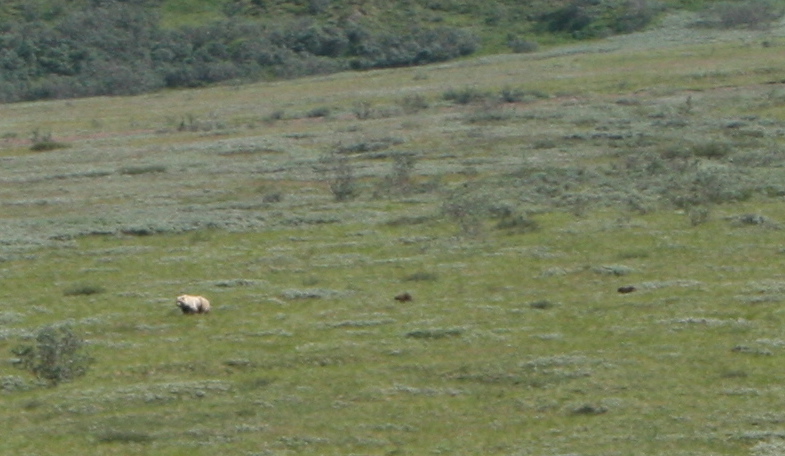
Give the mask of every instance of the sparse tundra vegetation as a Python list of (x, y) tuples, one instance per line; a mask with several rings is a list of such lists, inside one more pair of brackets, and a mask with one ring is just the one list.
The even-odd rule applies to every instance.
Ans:
[[(74, 99), (0, 105), (0, 353), (7, 354), (0, 368), (0, 454), (59, 455), (348, 455), (777, 455), (785, 453), (785, 299), (785, 59), (785, 25), (725, 30), (694, 26), (700, 14), (669, 14), (647, 32), (520, 53), (477, 57), (420, 67), (348, 72), (284, 81), (161, 92), (130, 97)], [(16, 350), (58, 330), (69, 328), (63, 337), (84, 352), (78, 375), (63, 376), (48, 368), (43, 379), (17, 368)], [(185, 318), (171, 301), (182, 290), (210, 297), (210, 317)]]

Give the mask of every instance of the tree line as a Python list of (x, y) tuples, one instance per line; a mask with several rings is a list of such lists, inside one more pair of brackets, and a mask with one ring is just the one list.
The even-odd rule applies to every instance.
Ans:
[(46, 20), (37, 18), (0, 24), (0, 102), (106, 95), (130, 95), (168, 88), (195, 87), (228, 80), (258, 80), (266, 78), (288, 78), (353, 69), (365, 69), (415, 65), (448, 60), (476, 52), (480, 40), (469, 31), (447, 26), (426, 28), (418, 26), (397, 30), (380, 28), (350, 21), (337, 25), (327, 25), (307, 16), (271, 26), (240, 16), (232, 16), (209, 24), (171, 29), (162, 27), (155, 11), (137, 4), (114, 1), (104, 1), (82, 9), (62, 12), (57, 18)]
[[(511, 52), (529, 52), (538, 46), (526, 37), (548, 35), (563, 39), (585, 39), (635, 31), (646, 26), (667, 7), (659, 0), (561, 0), (557, 2), (522, 2), (515, 0), (476, 2), (468, 0), (408, 0), (368, 15), (351, 13), (354, 3), (336, 0), (226, 0), (221, 4), (223, 19), (191, 26), (164, 27), (159, 16), (165, 0), (74, 0), (52, 1), (6, 0), (0, 3), (0, 102), (107, 95), (129, 95), (169, 88), (188, 88), (226, 81), (249, 81), (289, 78), (340, 71), (417, 65), (448, 60), (472, 54), (480, 48), (480, 35), (493, 41), (505, 35)], [(743, 4), (768, 4), (769, 0), (746, 0)], [(448, 24), (463, 23), (464, 28)]]

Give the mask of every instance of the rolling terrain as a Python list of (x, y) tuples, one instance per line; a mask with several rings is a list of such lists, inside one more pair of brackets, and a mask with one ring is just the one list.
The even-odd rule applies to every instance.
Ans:
[[(783, 453), (783, 340), (785, 141), (785, 29), (722, 31), (692, 27), (695, 15), (671, 15), (655, 30), (531, 53), (485, 56), (420, 67), (350, 72), (284, 81), (161, 92), (131, 97), (104, 97), (0, 105), (0, 351), (7, 353), (0, 367), (0, 451), (4, 454), (290, 455), (294, 454), (671, 455), (774, 455)], [(67, 326), (83, 337), (94, 363), (85, 376), (49, 388), (13, 365), (12, 348), (30, 341), (46, 325)], [(181, 293), (206, 295), (214, 307), (210, 315), (182, 316), (173, 301)], [(412, 301), (392, 299), (406, 291)]]

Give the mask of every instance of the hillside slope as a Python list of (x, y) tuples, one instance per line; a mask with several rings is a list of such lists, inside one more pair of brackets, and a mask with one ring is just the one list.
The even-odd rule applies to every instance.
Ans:
[[(425, 455), (696, 455), (765, 456), (782, 454), (785, 341), (782, 336), (785, 205), (785, 60), (785, 27), (727, 31), (692, 27), (700, 17), (676, 14), (646, 32), (520, 54), (490, 55), (416, 67), (338, 73), (305, 78), (127, 96), (0, 104), (0, 303), (0, 453), (12, 455)], [(22, 346), (58, 346), (45, 337), (53, 328), (71, 328), (94, 361), (85, 375), (53, 385), (16, 365)], [(214, 304), (211, 315), (182, 315), (174, 303), (180, 293), (203, 294)], [(399, 302), (393, 297), (406, 291), (414, 298)]]
[(31, 2), (9, 1), (0, 6), (0, 69), (0, 101), (144, 93), (165, 88), (194, 87), (224, 81), (247, 82), (328, 73), (350, 69), (366, 69), (418, 65), (458, 58), (475, 53), (532, 52), (541, 44), (625, 33), (643, 28), (667, 8), (664, 2), (609, 0), (598, 2), (586, 0), (521, 2), (498, 0), (487, 2), (412, 0), (391, 5), (377, 0), (351, 1), (157, 0), (122, 1), (118, 0), (38, 0)]

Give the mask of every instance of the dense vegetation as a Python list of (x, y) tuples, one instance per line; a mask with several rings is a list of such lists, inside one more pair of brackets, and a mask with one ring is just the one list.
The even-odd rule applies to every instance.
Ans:
[(142, 93), (163, 88), (192, 87), (223, 81), (246, 81), (267, 78), (286, 78), (345, 70), (406, 66), (442, 61), (472, 54), (483, 46), (491, 52), (503, 49), (521, 52), (537, 49), (536, 36), (551, 41), (554, 37), (587, 38), (629, 32), (647, 26), (664, 7), (664, 3), (628, 0), (535, 2), (496, 1), (492, 2), (444, 1), (406, 1), (393, 8), (381, 2), (239, 0), (174, 2), (162, 0), (41, 0), (31, 2), (9, 1), (0, 6), (0, 101), (8, 101)]

